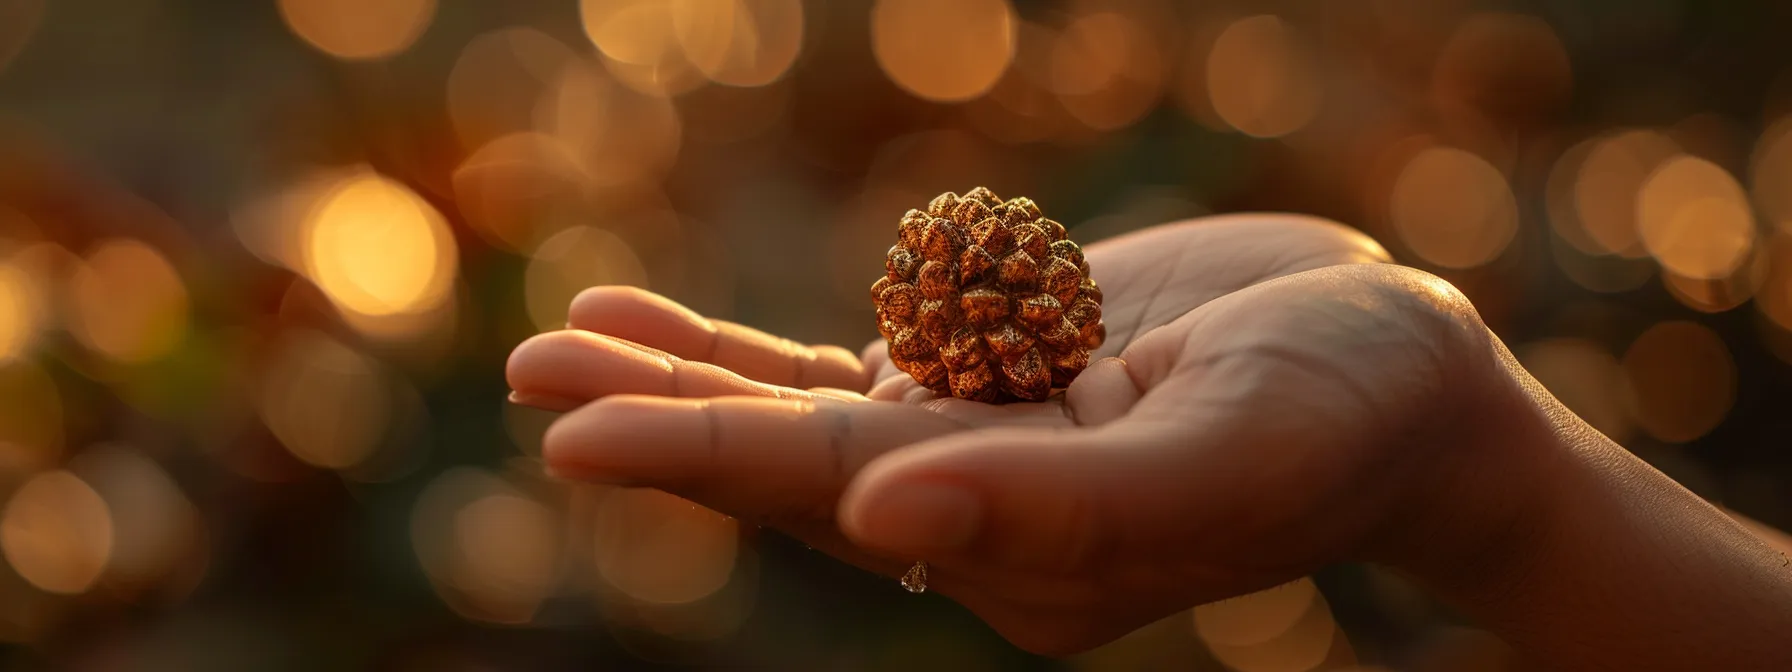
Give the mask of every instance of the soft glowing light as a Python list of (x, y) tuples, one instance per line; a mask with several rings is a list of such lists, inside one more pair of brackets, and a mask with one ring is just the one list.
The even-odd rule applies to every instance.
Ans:
[(1296, 34), (1279, 17), (1260, 15), (1233, 22), (1216, 38), (1206, 60), (1206, 80), (1209, 100), (1215, 112), (1230, 126), (1254, 137), (1275, 137), (1291, 133), (1305, 126), (1317, 115), (1322, 99), (1322, 88), (1318, 68)]
[(1728, 413), (1735, 397), (1735, 364), (1723, 340), (1708, 328), (1693, 322), (1674, 321), (1655, 324), (1637, 338), (1625, 353), (1623, 362), (1630, 384), (1634, 420), (1652, 435), (1663, 441), (1678, 443), (1690, 441), (1704, 435), (1720, 424)]
[(1299, 587), (1303, 581), (1199, 607), (1194, 610), (1196, 632), (1216, 659), (1228, 668), (1240, 672), (1305, 672), (1316, 669), (1326, 662), (1339, 636), (1326, 602), (1310, 585)]
[(441, 599), (456, 612), (469, 619), (508, 624), (528, 623), (555, 587), (558, 562), (564, 541), (560, 514), (504, 480), (482, 470), (460, 467), (441, 473), (423, 490), (411, 512), (411, 543), (421, 565)]
[(452, 181), (459, 210), (471, 226), (489, 242), (511, 251), (527, 250), (539, 244), (541, 240), (579, 218), (587, 199), (587, 179), (583, 166), (564, 143), (546, 134), (527, 132), (504, 136), (487, 143), (465, 159), (453, 175)]
[(1630, 131), (1604, 138), (1594, 145), (1580, 165), (1573, 192), (1576, 215), (1587, 236), (1586, 242), (1596, 247), (1592, 252), (1636, 258), (1647, 254), (1639, 235), (1638, 194), (1654, 169), (1680, 152), (1672, 140), (1655, 131)]
[(1792, 115), (1778, 120), (1764, 132), (1756, 143), (1751, 160), (1751, 189), (1754, 199), (1766, 217), (1782, 231), (1792, 233)]
[(872, 8), (872, 50), (883, 71), (899, 86), (924, 99), (943, 102), (965, 101), (985, 94), (998, 80), (1014, 58), (1016, 19), (1008, 0), (878, 0)]
[(1201, 639), (1211, 644), (1242, 646), (1267, 642), (1287, 632), (1310, 610), (1318, 596), (1316, 587), (1310, 579), (1304, 578), (1287, 584), (1241, 597), (1196, 607), (1193, 612), (1194, 626)]
[(86, 480), (106, 503), (113, 519), (112, 552), (104, 574), (108, 583), (132, 588), (147, 587), (174, 573), (199, 550), (202, 533), (197, 512), (172, 478), (153, 461), (137, 451), (119, 445), (102, 445), (84, 449), (71, 468)]
[(617, 489), (604, 496), (596, 513), (594, 540), (596, 566), (602, 577), (618, 590), (633, 599), (652, 604), (678, 604), (694, 602), (715, 593), (728, 583), (734, 568), (737, 551), (737, 524), (734, 520), (671, 495), (653, 489)]
[(687, 60), (712, 81), (732, 86), (760, 86), (779, 79), (795, 60), (802, 44), (804, 17), (800, 0), (675, 0), (671, 5), (674, 32)]
[(307, 463), (326, 468), (344, 469), (362, 463), (378, 448), (392, 413), (392, 392), (379, 365), (367, 357), (321, 334), (298, 332), (287, 336), (264, 376), (258, 400), (260, 415), (270, 430), (294, 456)]
[(1167, 69), (1162, 52), (1152, 35), (1130, 17), (1116, 12), (1097, 12), (1077, 17), (1054, 42), (1051, 57), (1052, 87), (1066, 110), (1079, 121), (1097, 130), (1112, 130), (1131, 125), (1153, 108), (1161, 95)]
[(343, 59), (383, 59), (404, 51), (421, 36), (433, 17), (436, 7), (436, 0), (278, 0), (281, 14), (292, 31), (314, 47), (332, 56)]
[[(650, 0), (581, 0), (581, 17), (586, 34), (599, 50), (604, 67), (626, 85), (646, 94), (664, 96), (681, 94), (701, 85), (705, 80), (704, 75), (688, 59), (682, 46), (675, 16), (681, 9), (698, 12), (717, 10), (714, 6), (703, 8), (690, 7), (693, 0), (670, 2)], [(696, 38), (700, 31), (692, 28), (690, 37)], [(711, 34), (705, 37), (727, 37)]]
[(1661, 165), (1644, 183), (1637, 201), (1637, 211), (1641, 238), (1646, 248), (1664, 267), (1681, 276), (1698, 279), (1720, 279), (1734, 272), (1748, 256), (1754, 241), (1754, 222), (1747, 198), (1739, 184), (1722, 168), (1706, 160), (1683, 155)]
[(1503, 174), (1480, 157), (1459, 149), (1435, 147), (1423, 150), (1410, 159), (1395, 182), (1389, 204), (1389, 217), (1402, 241), (1424, 260), (1447, 268), (1470, 268), (1488, 263), (1506, 249), (1517, 232), (1517, 205)]
[(29, 43), (33, 34), (41, 21), (44, 8), (44, 0), (0, 0), (0, 71), (4, 71), (6, 67)]
[(626, 241), (608, 231), (594, 227), (576, 227), (564, 230), (545, 241), (535, 252), (525, 272), (526, 309), (533, 323), (542, 331), (563, 329), (567, 321), (567, 310), (572, 298), (588, 287), (607, 285), (647, 286), (647, 273), (640, 259)]
[(451, 577), (454, 585), (490, 612), (515, 614), (519, 622), (527, 620), (524, 616), (551, 594), (556, 582), (556, 568), (562, 544), (560, 516), (557, 512), (533, 499), (514, 492), (496, 492), (479, 497), (453, 513), (452, 526), (457, 562), (452, 563)]
[(1058, 45), (1058, 33), (1052, 29), (1033, 22), (1019, 21), (1016, 33), (1016, 51), (1011, 66), (988, 93), (966, 106), (966, 115), (979, 131), (999, 141), (1012, 144), (1030, 143), (1056, 138), (1080, 125), (1070, 117), (1058, 95), (1051, 90), (1051, 62)]
[(63, 407), (59, 390), (51, 377), (26, 358), (0, 364), (0, 474), (28, 472), (51, 465), (60, 457), (63, 446)]
[(113, 239), (97, 244), (76, 271), (70, 287), (72, 313), (69, 325), (77, 338), (87, 347), (110, 359), (127, 363), (141, 363), (156, 359), (170, 352), (185, 338), (188, 329), (189, 301), (186, 288), (172, 265), (155, 249), (133, 239)]
[(663, 98), (647, 95), (618, 84), (614, 78), (589, 64), (565, 68), (536, 108), (536, 128), (564, 145), (584, 172), (582, 178), (597, 187), (612, 187), (653, 183), (668, 172), (677, 159), (682, 139), (681, 124), (672, 102)]
[(1523, 367), (1561, 403), (1607, 437), (1620, 443), (1628, 441), (1633, 428), (1624, 406), (1623, 396), (1628, 384), (1622, 367), (1612, 354), (1594, 342), (1572, 338), (1554, 338), (1526, 344), (1515, 349), (1515, 354)]
[(19, 357), (30, 347), (42, 325), (45, 309), (43, 298), (43, 290), (30, 272), (9, 260), (0, 260), (0, 363)]
[(113, 521), (105, 501), (86, 483), (68, 471), (51, 471), (35, 476), (16, 491), (0, 516), (0, 549), (17, 574), (38, 588), (51, 593), (78, 594), (88, 590), (104, 571), (112, 551)]
[(1759, 286), (1755, 306), (1760, 313), (1783, 334), (1792, 331), (1792, 232), (1780, 232), (1771, 238), (1765, 252), (1767, 270), (1765, 278)]
[(463, 147), (470, 151), (502, 136), (534, 129), (537, 101), (559, 81), (563, 69), (574, 63), (577, 57), (566, 45), (545, 34), (530, 28), (512, 27), (485, 33), (471, 40), (461, 52), (448, 76), (446, 88), (446, 103), (449, 118)]
[(456, 243), (442, 218), (430, 205), (402, 184), (370, 172), (344, 181), (326, 197), (304, 224), (303, 248), (306, 273), (342, 310), (372, 316), (425, 312), (439, 305), (449, 294), (458, 266)]

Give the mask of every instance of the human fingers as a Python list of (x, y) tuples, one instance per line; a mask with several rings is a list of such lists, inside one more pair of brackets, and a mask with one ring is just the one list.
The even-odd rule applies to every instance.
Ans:
[(897, 447), (962, 430), (962, 423), (915, 406), (867, 401), (849, 402), (823, 398), (722, 397), (710, 399), (681, 399), (625, 395), (607, 397), (560, 418), (543, 437), (543, 456), (551, 472), (566, 479), (618, 482), (656, 487), (743, 518), (770, 521), (797, 519), (831, 520), (839, 491), (864, 463)]
[(510, 357), (506, 373), (515, 402), (556, 411), (568, 411), (590, 401), (615, 394), (639, 394), (675, 397), (704, 397), (745, 395), (808, 400), (820, 396), (843, 398), (863, 398), (853, 392), (826, 389), (800, 390), (754, 381), (714, 364), (686, 361), (663, 352), (596, 333), (574, 330), (566, 330), (534, 336), (517, 347)]
[(863, 392), (870, 384), (869, 372), (859, 358), (846, 349), (829, 345), (809, 346), (734, 323), (706, 318), (667, 298), (638, 288), (621, 286), (587, 288), (574, 299), (569, 310), (569, 327), (597, 332), (658, 349), (685, 360), (710, 363), (763, 383), (796, 388), (829, 387)]

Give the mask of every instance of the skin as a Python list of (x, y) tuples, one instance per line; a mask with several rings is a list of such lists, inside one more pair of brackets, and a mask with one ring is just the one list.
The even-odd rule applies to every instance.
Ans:
[(1289, 215), (1233, 215), (1165, 225), (1089, 246), (1086, 255), (1102, 288), (1109, 339), (1070, 388), (1044, 402), (995, 406), (935, 396), (889, 366), (880, 341), (858, 356), (835, 346), (807, 346), (695, 314), (662, 297), (631, 288), (595, 287), (574, 300), (568, 330), (540, 335), (518, 346), (507, 368), (515, 402), (566, 412), (543, 439), (546, 463), (561, 478), (657, 487), (733, 515), (769, 525), (852, 564), (895, 577), (921, 558), (930, 562), (929, 587), (962, 603), (1022, 649), (1058, 656), (1092, 648), (1181, 609), (1278, 585), (1339, 561), (1368, 561), (1394, 567), (1505, 638), (1539, 667), (1567, 669), (1792, 669), (1792, 569), (1763, 538), (1672, 482), (1573, 416), (1522, 370), (1461, 294), (1439, 278), (1391, 264), (1373, 240), (1335, 223)]

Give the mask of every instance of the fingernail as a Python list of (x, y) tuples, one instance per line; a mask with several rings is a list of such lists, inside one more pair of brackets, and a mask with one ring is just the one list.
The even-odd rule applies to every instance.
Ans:
[(560, 396), (512, 391), (508, 397), (508, 401), (515, 404), (559, 412), (574, 410), (584, 405), (585, 401)]
[(852, 518), (863, 542), (889, 550), (915, 553), (954, 550), (967, 546), (978, 533), (983, 513), (982, 502), (968, 489), (947, 483), (924, 481), (891, 486), (871, 495), (855, 507)]

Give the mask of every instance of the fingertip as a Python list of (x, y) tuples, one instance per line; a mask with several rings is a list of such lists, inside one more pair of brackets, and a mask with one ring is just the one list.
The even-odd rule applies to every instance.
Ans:
[(577, 329), (607, 334), (638, 343), (650, 343), (657, 348), (688, 359), (705, 351), (717, 327), (711, 321), (677, 302), (655, 293), (634, 286), (599, 286), (580, 291), (569, 307), (569, 325)]

